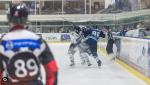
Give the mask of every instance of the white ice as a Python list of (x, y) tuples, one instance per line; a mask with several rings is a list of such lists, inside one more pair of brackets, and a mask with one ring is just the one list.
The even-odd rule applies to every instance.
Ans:
[[(49, 44), (52, 51), (57, 62), (59, 68), (58, 81), (58, 85), (146, 85), (143, 81), (139, 79), (130, 73), (122, 67), (119, 65), (113, 62), (108, 62), (105, 58), (101, 57), (99, 58), (102, 60), (103, 64), (101, 68), (98, 68), (96, 63), (94, 59), (91, 57), (90, 56), (90, 61), (91, 61), (93, 65), (89, 67), (86, 65), (82, 65), (80, 64), (80, 60), (78, 56), (78, 54), (77, 52), (75, 56), (75, 60), (76, 64), (75, 67), (70, 67), (69, 64), (70, 64), (68, 55), (67, 54), (68, 49), (69, 45), (69, 43), (54, 43), (56, 44), (52, 43), (54, 44)], [(99, 52), (99, 56), (104, 56), (102, 55), (100, 55), (101, 53), (100, 54)]]

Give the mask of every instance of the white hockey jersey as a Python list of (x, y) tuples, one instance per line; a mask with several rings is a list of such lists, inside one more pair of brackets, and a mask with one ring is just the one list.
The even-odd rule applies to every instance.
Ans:
[(79, 41), (81, 37), (80, 33), (78, 34), (75, 32), (71, 32), (70, 35), (71, 39), (71, 43), (75, 43), (74, 44), (78, 42)]

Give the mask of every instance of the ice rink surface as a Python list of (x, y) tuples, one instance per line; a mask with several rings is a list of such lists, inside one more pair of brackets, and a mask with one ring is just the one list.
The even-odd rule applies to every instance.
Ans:
[(146, 85), (143, 81), (134, 76), (119, 65), (113, 62), (108, 61), (108, 60), (101, 56), (105, 56), (100, 54), (102, 53), (99, 53), (99, 56), (103, 63), (102, 67), (100, 68), (98, 68), (96, 63), (94, 59), (91, 57), (90, 56), (90, 60), (92, 64), (93, 65), (89, 67), (86, 65), (82, 65), (80, 64), (81, 62), (77, 52), (75, 55), (75, 60), (76, 64), (75, 67), (70, 67), (69, 64), (70, 64), (68, 55), (67, 54), (68, 49), (69, 47), (69, 43), (49, 43), (50, 46), (56, 60), (59, 68), (58, 79), (58, 85)]

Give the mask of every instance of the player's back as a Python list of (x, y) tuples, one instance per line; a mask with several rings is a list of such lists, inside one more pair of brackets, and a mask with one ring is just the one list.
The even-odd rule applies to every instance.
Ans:
[(89, 38), (93, 40), (98, 41), (99, 38), (101, 37), (105, 37), (105, 35), (101, 30), (97, 29), (89, 29), (89, 31), (88, 29), (86, 33), (88, 33), (85, 35), (89, 35), (86, 37)]
[(43, 43), (41, 38), (37, 35), (29, 31), (25, 30), (16, 30), (18, 31), (13, 31), (4, 35), (1, 41), (0, 46), (1, 54), (0, 52), (0, 57), (2, 64), (1, 62), (1, 67), (5, 70), (7, 70), (4, 72), (7, 72), (9, 80), (7, 83), (6, 81), (4, 85), (39, 85), (43, 85), (40, 79), (40, 61), (39, 57), (41, 54), (44, 48), (44, 43)]

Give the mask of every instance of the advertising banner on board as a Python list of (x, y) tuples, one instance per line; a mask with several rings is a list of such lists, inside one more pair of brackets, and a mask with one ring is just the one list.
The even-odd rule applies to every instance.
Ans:
[(149, 46), (147, 41), (139, 39), (127, 38), (122, 38), (121, 41), (121, 46), (119, 58), (124, 61), (124, 62), (128, 64), (142, 73), (147, 76), (148, 70), (149, 59), (148, 52), (148, 46)]

